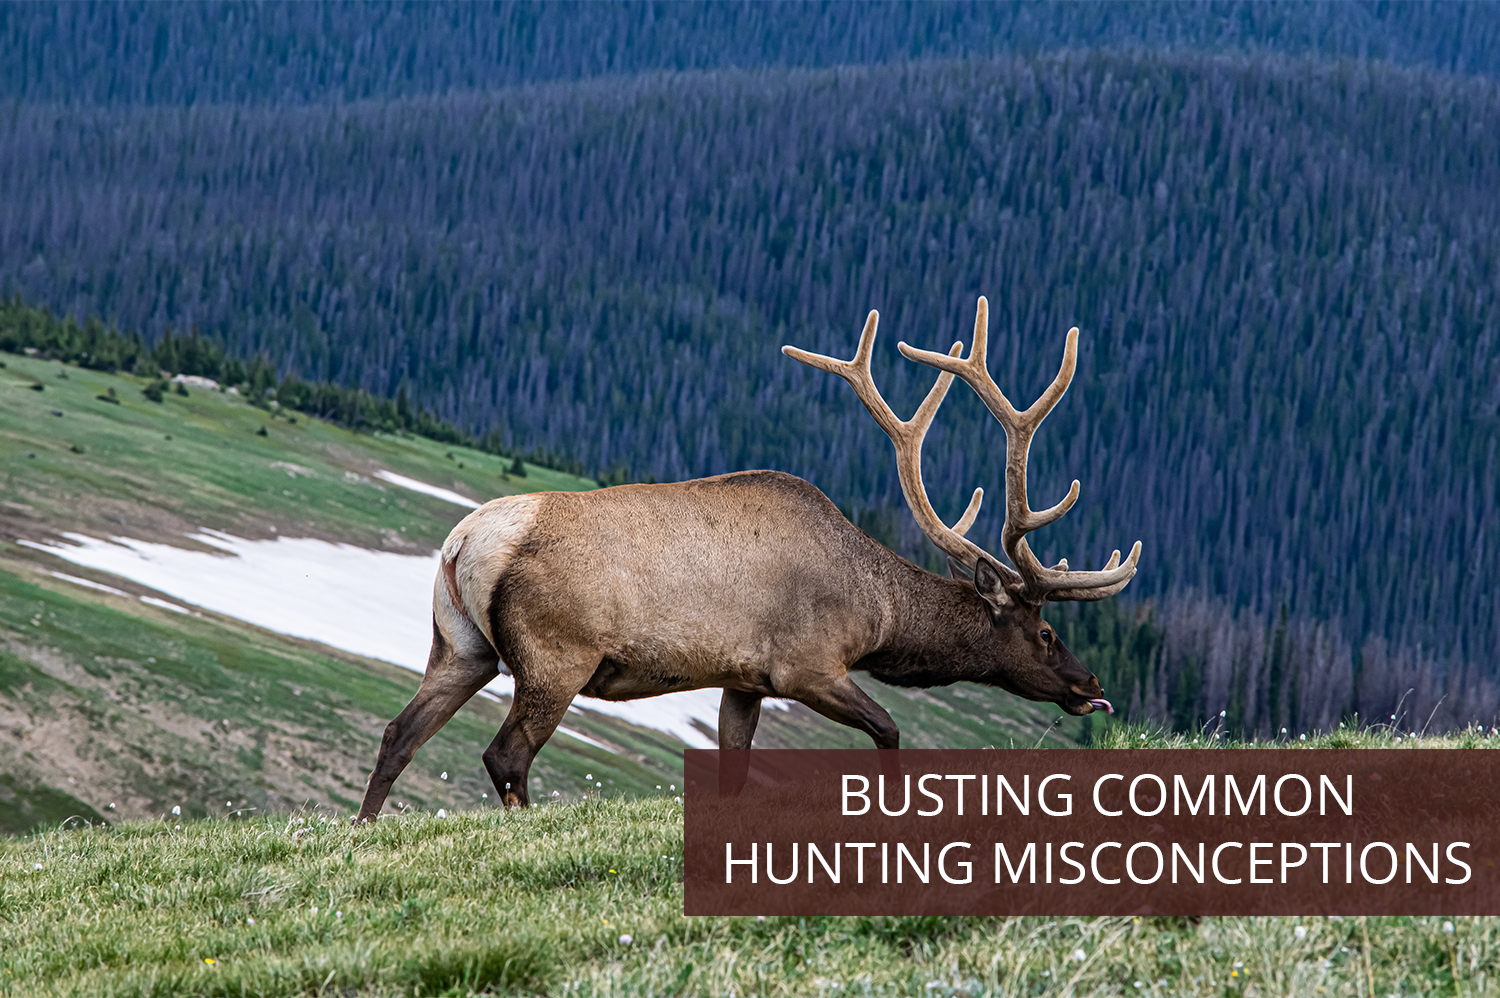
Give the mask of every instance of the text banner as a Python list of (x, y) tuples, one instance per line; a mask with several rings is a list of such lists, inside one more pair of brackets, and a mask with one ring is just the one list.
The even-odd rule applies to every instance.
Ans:
[[(1286, 750), (808, 751), (686, 751), (686, 914), (1043, 915), (1500, 914), (1500, 753), (1482, 750)], [(720, 796), (721, 782), (729, 789), (749, 778), (739, 796)]]

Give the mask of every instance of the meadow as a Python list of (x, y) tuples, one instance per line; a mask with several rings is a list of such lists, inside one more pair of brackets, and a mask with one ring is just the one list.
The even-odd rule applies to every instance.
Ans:
[[(163, 820), (50, 830), (0, 841), (0, 994), (11, 995), (747, 995), (879, 995), (941, 998), (1010, 995), (1482, 995), (1494, 993), (1500, 934), (1493, 919), (1328, 917), (1188, 918), (685, 917), (682, 913), (682, 804), (670, 787), (632, 799), (589, 798), (522, 811), (487, 808), (443, 814), (413, 810), (356, 830), (320, 808), (260, 817)], [(1434, 738), (1384, 727), (1349, 728), (1294, 743), (1299, 747), (1485, 748), (1493, 733), (1475, 728)], [(1195, 738), (1116, 725), (1099, 745), (1191, 749)], [(1197, 746), (1247, 747), (1208, 732), (1198, 735)]]
[[(25, 546), (0, 548), (0, 705), (14, 727), (55, 735), (49, 749), (18, 744), (0, 788), (0, 830), (26, 834), (0, 839), (0, 995), (458, 994), (733, 995), (1292, 994), (1488, 994), (1497, 952), (1491, 922), (1472, 919), (685, 918), (681, 913), (681, 805), (673, 800), (678, 764), (661, 734), (593, 715), (585, 728), (617, 752), (554, 738), (536, 772), (565, 799), (520, 813), (485, 807), (478, 753), (504, 716), (505, 704), (474, 701), (424, 750), (393, 796), (403, 812), (356, 831), (345, 825), (383, 722), (410, 694), (416, 676), (390, 665), (254, 627), (219, 613), (185, 614), (139, 600), (134, 584), (100, 575), (131, 593), (84, 588), (51, 572), (96, 574)], [(168, 540), (203, 525), (253, 537), (294, 533), (397, 551), (436, 543), (463, 511), (439, 499), (371, 484), (380, 467), (481, 498), (527, 488), (590, 488), (593, 483), (531, 466), (520, 481), (501, 458), (410, 436), (359, 433), (198, 388), (154, 403), (142, 395), (143, 379), (9, 354), (0, 373), (0, 475), (10, 536), (51, 537), (69, 529)], [(873, 689), (916, 746), (1242, 747), (1224, 720), (1175, 734), (1112, 721), (1062, 724), (1000, 692), (960, 686), (932, 691)], [(1477, 727), (1438, 737), (1407, 716), (1278, 743), (1303, 747), (1486, 747), (1493, 733)], [(862, 737), (800, 711), (767, 712), (762, 747), (859, 747)], [(1127, 614), (1066, 621), (1070, 643), (1093, 662), (1129, 645), (1142, 625)]]

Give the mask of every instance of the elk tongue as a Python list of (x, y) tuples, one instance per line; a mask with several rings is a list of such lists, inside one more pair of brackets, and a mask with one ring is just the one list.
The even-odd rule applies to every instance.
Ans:
[(1111, 703), (1107, 699), (1097, 698), (1087, 701), (1097, 710), (1102, 710), (1110, 714), (1114, 713), (1114, 709)]

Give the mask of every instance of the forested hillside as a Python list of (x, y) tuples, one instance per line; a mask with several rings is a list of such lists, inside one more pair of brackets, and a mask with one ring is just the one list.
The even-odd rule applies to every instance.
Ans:
[[(18, 101), (0, 116), (0, 290), (144, 333), (198, 327), (244, 359), (263, 354), (281, 369), (411, 399), (471, 432), (497, 432), (504, 447), (569, 455), (597, 473), (678, 478), (764, 465), (808, 476), (877, 536), (927, 558), (901, 503), (887, 444), (844, 385), (781, 357), (782, 342), (849, 356), (867, 308), (883, 313), (875, 374), (897, 408), (909, 411), (931, 379), (895, 354), (896, 339), (932, 348), (969, 338), (976, 296), (992, 301), (992, 372), (1010, 394), (1028, 402), (1054, 372), (1069, 325), (1084, 329), (1077, 379), (1033, 445), (1033, 502), (1050, 504), (1081, 478), (1079, 508), (1033, 540), (1043, 558), (1095, 564), (1139, 537), (1146, 552), (1130, 597), (1172, 596), (1150, 623), (1117, 619), (1123, 649), (1111, 695), (1134, 697), (1142, 714), (1186, 723), (1230, 709), (1252, 731), (1333, 723), (1348, 710), (1385, 715), (1411, 686), (1418, 714), (1446, 723), (1494, 716), (1495, 577), (1500, 568), (1500, 365), (1496, 297), (1500, 263), (1500, 93), (1494, 80), (1365, 62), (1138, 51), (811, 69), (677, 73), (345, 104), (72, 108)], [(976, 483), (993, 497), (972, 536), (997, 550), (1003, 453), (1000, 429), (965, 389), (953, 392), (929, 446), (926, 476), (940, 511), (953, 518)], [(1058, 611), (1076, 626), (1103, 626), (1083, 611)]]
[(875, 4), (757, 0), (718, 3), (420, 2), (381, 3), (211, 2), (167, 4), (132, 0), (114, 3), (0, 3), (0, 95), (24, 100), (104, 104), (271, 103), (404, 97), (616, 74), (772, 66), (806, 68), (1106, 47), (1254, 52), (1380, 59), (1462, 72), (1500, 71), (1500, 17), (1484, 2), (1349, 2), (1312, 4), (1282, 0), (1097, 0), (1063, 3), (888, 2)]

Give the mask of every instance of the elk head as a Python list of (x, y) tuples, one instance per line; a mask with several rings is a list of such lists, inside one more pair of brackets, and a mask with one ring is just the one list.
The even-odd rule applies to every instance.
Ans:
[[(1116, 549), (1102, 571), (1071, 571), (1065, 559), (1050, 568), (1042, 565), (1028, 546), (1026, 534), (1058, 519), (1072, 507), (1080, 493), (1077, 479), (1062, 502), (1042, 511), (1031, 510), (1027, 495), (1027, 464), (1031, 440), (1038, 426), (1067, 390), (1076, 366), (1078, 328), (1069, 330), (1061, 371), (1039, 399), (1025, 411), (1017, 411), (991, 378), (986, 367), (987, 299), (979, 298), (973, 344), (968, 357), (963, 359), (961, 341), (946, 354), (914, 349), (903, 342), (897, 345), (904, 357), (939, 369), (940, 377), (910, 420), (899, 420), (872, 382), (871, 361), (879, 313), (870, 311), (853, 361), (843, 361), (784, 345), (783, 352), (794, 359), (844, 378), (896, 449), (898, 475), (905, 499), (920, 529), (949, 557), (955, 578), (974, 586), (990, 622), (985, 643), (987, 669), (976, 679), (1032, 700), (1057, 703), (1070, 714), (1083, 715), (1098, 709), (1114, 712), (1094, 676), (1070, 653), (1040, 613), (1047, 601), (1094, 601), (1119, 593), (1134, 575), (1142, 546), (1138, 540), (1123, 564)], [(1007, 441), (1005, 486), (1006, 513), (1001, 535), (1003, 549), (1014, 568), (1005, 565), (965, 537), (978, 515), (984, 490), (976, 487), (966, 510), (952, 528), (943, 523), (927, 497), (921, 474), (921, 449), (926, 434), (955, 376), (960, 377), (972, 388), (1003, 427)]]

